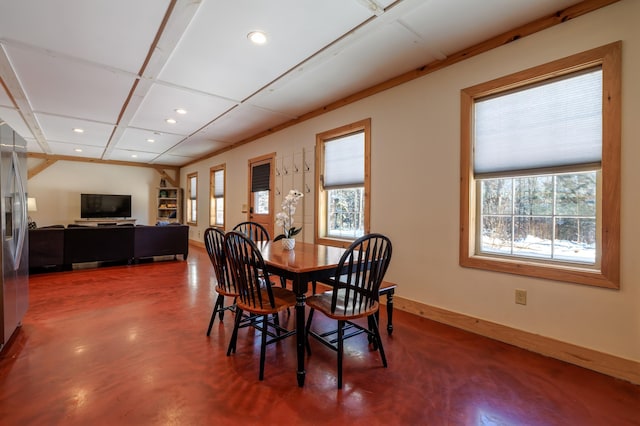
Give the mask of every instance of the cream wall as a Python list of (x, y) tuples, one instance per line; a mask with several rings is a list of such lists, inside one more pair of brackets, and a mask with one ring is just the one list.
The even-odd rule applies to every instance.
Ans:
[[(186, 174), (197, 171), (199, 176), (198, 205), (201, 221), (192, 230), (191, 238), (200, 240), (207, 225), (209, 168), (225, 162), (227, 173), (227, 223), (229, 228), (247, 218), (240, 209), (247, 201), (247, 159), (272, 152), (282, 156), (314, 143), (317, 133), (369, 117), (372, 121), (372, 230), (388, 234), (394, 243), (394, 256), (387, 278), (401, 284), (397, 293), (400, 297), (635, 361), (640, 361), (640, 251), (637, 245), (640, 235), (638, 186), (640, 182), (640, 168), (636, 164), (640, 154), (640, 121), (636, 117), (640, 108), (640, 27), (637, 23), (640, 12), (640, 1), (624, 0), (613, 5), (499, 48), (300, 124), (181, 170), (181, 181), (185, 182)], [(612, 290), (463, 268), (458, 265), (459, 192), (460, 90), (469, 86), (612, 42), (623, 39), (622, 226), (621, 289)], [(514, 289), (528, 290), (528, 304), (524, 306), (514, 304)]]
[[(28, 196), (36, 198), (38, 211), (28, 213), (39, 226), (62, 224), (66, 225), (80, 218), (80, 193), (124, 194), (132, 196), (132, 218), (137, 219), (137, 224), (154, 224), (156, 220), (155, 216), (156, 190), (160, 181), (160, 176), (153, 168), (110, 165), (65, 161), (59, 161), (28, 180), (27, 188)], [(31, 158), (27, 161), (29, 169), (39, 164), (40, 160)]]

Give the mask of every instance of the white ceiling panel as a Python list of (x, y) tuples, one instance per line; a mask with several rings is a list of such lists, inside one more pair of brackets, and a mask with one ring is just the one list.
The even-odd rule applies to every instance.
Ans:
[(34, 138), (29, 128), (24, 121), (19, 112), (19, 111), (13, 108), (0, 107), (0, 120), (5, 122), (16, 132), (24, 138)]
[(59, 142), (55, 142), (49, 141), (49, 144), (52, 150), (58, 155), (66, 156), (83, 157), (94, 159), (100, 159), (103, 152), (103, 148), (94, 146), (89, 146), (85, 145), (81, 146), (75, 144)]
[[(244, 0), (231, 2), (205, 1), (159, 78), (178, 85), (199, 89), (238, 101), (242, 100), (339, 37), (372, 16), (371, 12), (355, 1), (335, 0), (279, 0), (276, 4), (262, 0)], [(247, 34), (255, 30), (265, 31), (269, 39), (264, 46), (254, 46), (247, 38)]]
[(32, 0), (20, 0), (18, 1), (3, 1), (0, 17), (0, 38), (35, 46), (64, 54), (135, 73), (140, 69), (169, 4), (169, 0), (120, 0), (98, 1), (74, 0), (54, 1)]
[(35, 139), (31, 138), (25, 138), (25, 139), (27, 143), (27, 151), (30, 153), (38, 153), (40, 154), (45, 153), (44, 152), (41, 147)]
[(2, 85), (0, 85), (0, 106), (9, 107), (14, 107), (13, 103)]
[[(438, 46), (443, 53), (449, 55), (541, 17), (580, 2), (580, 0), (552, 0), (518, 1), (516, 6), (512, 0), (483, 0), (481, 6), (474, 0), (431, 0), (407, 16), (403, 17), (403, 21), (425, 40), (434, 46)], [(451, 16), (455, 16), (455, 28), (452, 28)], [(469, 13), (459, 13), (466, 9)]]
[[(62, 117), (43, 114), (36, 114), (36, 118), (42, 127), (45, 137), (50, 141), (69, 143), (80, 145), (88, 145), (102, 147), (106, 146), (115, 126), (106, 124), (71, 118)], [(75, 128), (82, 129), (83, 133), (78, 133), (74, 131)]]
[[(29, 49), (8, 47), (7, 52), (34, 111), (84, 118), (104, 122), (115, 123), (132, 85), (135, 80), (135, 76), (89, 65), (84, 63), (53, 56)], [(46, 71), (46, 79), (42, 74)]]
[[(298, 116), (364, 89), (430, 62), (436, 59), (419, 37), (397, 22), (380, 25), (373, 34), (358, 38), (327, 58), (310, 66), (301, 67), (277, 83), (252, 97), (248, 102), (267, 109), (280, 111), (294, 116)], [(380, 61), (376, 55), (370, 54), (378, 49), (387, 52), (385, 61)], [(358, 63), (357, 69), (352, 65)]]
[(265, 130), (271, 127), (286, 122), (292, 118), (289, 116), (258, 108), (248, 104), (242, 104), (208, 126), (203, 130), (205, 135), (210, 139), (229, 143), (237, 142), (249, 137), (259, 132), (258, 130)]
[(157, 153), (150, 152), (132, 151), (124, 149), (115, 149), (111, 152), (109, 160), (135, 162), (148, 163), (154, 160), (158, 155)]
[[(225, 99), (197, 92), (159, 84), (154, 84), (150, 89), (131, 122), (130, 126), (147, 129), (165, 131), (169, 131), (176, 134), (189, 135), (209, 122), (216, 117), (237, 104)], [(185, 109), (187, 113), (183, 115), (176, 113), (177, 108)], [(175, 119), (177, 123), (169, 124), (164, 121), (169, 118)]]
[(163, 154), (155, 159), (152, 164), (175, 166), (180, 166), (186, 163), (194, 160), (194, 158), (167, 154)]
[(170, 150), (169, 154), (194, 158), (205, 153), (205, 154), (222, 148), (229, 145), (224, 143), (208, 139), (202, 137), (194, 136)]
[(168, 150), (179, 142), (184, 139), (184, 136), (133, 128), (127, 128), (124, 132), (117, 146), (121, 149), (148, 152), (159, 154)]

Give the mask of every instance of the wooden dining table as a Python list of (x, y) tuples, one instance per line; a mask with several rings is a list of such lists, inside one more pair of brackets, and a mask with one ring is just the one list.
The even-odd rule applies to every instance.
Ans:
[(337, 247), (297, 241), (294, 248), (290, 250), (284, 249), (280, 241), (270, 241), (264, 243), (259, 247), (269, 273), (277, 275), (292, 281), (292, 288), (296, 296), (295, 317), (297, 356), (297, 379), (299, 388), (304, 386), (306, 372), (304, 367), (305, 353), (305, 295), (308, 290), (309, 283), (313, 281), (321, 281), (334, 275), (341, 257), (346, 249)]

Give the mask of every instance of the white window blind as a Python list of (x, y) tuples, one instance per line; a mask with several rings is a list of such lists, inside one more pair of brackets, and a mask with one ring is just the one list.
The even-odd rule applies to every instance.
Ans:
[(365, 180), (364, 171), (364, 131), (325, 142), (324, 165), (324, 188), (328, 189), (348, 186), (363, 185)]
[(222, 170), (218, 170), (214, 172), (214, 197), (218, 198), (224, 196), (224, 171)]
[(188, 179), (190, 179), (189, 192), (189, 198), (194, 201), (197, 197), (197, 176), (193, 176)]
[(489, 174), (592, 164), (601, 162), (602, 146), (602, 71), (600, 66), (493, 97), (479, 99), (475, 102), (474, 119), (474, 170), (476, 177)]

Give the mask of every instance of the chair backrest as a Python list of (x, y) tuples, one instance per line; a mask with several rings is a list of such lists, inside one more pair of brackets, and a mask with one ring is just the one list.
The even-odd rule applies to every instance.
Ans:
[[(373, 233), (361, 237), (352, 243), (342, 256), (336, 271), (331, 311), (339, 314), (349, 312), (356, 313), (365, 311), (373, 306), (379, 297), (379, 289), (390, 262), (392, 251), (392, 244), (388, 237), (381, 234)], [(337, 303), (340, 298), (341, 304)]]
[(270, 241), (270, 236), (268, 232), (264, 226), (260, 224), (255, 222), (248, 221), (237, 224), (233, 229), (234, 230), (242, 233), (249, 237), (252, 241), (256, 242), (261, 241)]
[(225, 233), (219, 229), (211, 227), (205, 230), (204, 239), (205, 247), (213, 266), (219, 286), (223, 288), (228, 292), (236, 292), (234, 281), (230, 279), (224, 246), (224, 241)]
[[(226, 253), (231, 278), (234, 282), (242, 304), (252, 307), (257, 310), (274, 308), (275, 303), (268, 272), (265, 267), (265, 263), (260, 251), (254, 242), (246, 234), (236, 231), (230, 231), (225, 236), (225, 255)], [(262, 289), (266, 290), (266, 294), (261, 291)]]

